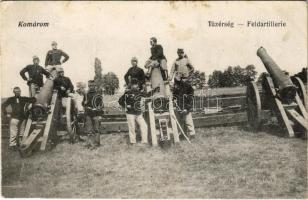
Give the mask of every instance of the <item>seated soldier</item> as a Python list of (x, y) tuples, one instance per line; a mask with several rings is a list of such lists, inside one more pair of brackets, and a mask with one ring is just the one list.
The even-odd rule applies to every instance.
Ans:
[(85, 113), (85, 126), (86, 132), (88, 136), (88, 140), (86, 146), (89, 148), (95, 148), (99, 146), (100, 146), (100, 134), (99, 130), (100, 124), (101, 115), (103, 114), (102, 107), (103, 107), (102, 103), (101, 94), (97, 92), (95, 88), (96, 86), (94, 80), (90, 80), (89, 82), (88, 80), (88, 86), (89, 90), (88, 91), (84, 96), (82, 104), (84, 107)]
[(64, 76), (64, 71), (62, 67), (59, 67), (58, 70), (58, 76), (55, 78), (54, 83), (54, 89), (58, 90), (58, 96), (59, 98), (68, 97), (69, 94), (74, 92), (74, 87), (70, 79), (70, 78)]
[(176, 109), (178, 116), (179, 122), (185, 126), (181, 128), (186, 132), (187, 132), (190, 137), (193, 138), (195, 137), (195, 132), (194, 125), (191, 112), (193, 108), (193, 99), (194, 91), (191, 85), (188, 83), (184, 81), (175, 81), (173, 92), (173, 97), (176, 104), (177, 104)]

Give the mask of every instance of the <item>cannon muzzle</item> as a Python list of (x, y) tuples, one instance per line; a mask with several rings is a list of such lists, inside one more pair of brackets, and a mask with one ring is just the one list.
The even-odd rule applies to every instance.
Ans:
[(284, 72), (281, 69), (267, 53), (267, 52), (264, 47), (260, 47), (257, 51), (257, 55), (259, 56), (263, 63), (267, 71), (270, 75), (272, 78), (276, 88), (278, 89), (278, 93), (281, 99), (288, 102), (294, 99), (296, 95), (296, 88), (293, 84), (289, 76)]

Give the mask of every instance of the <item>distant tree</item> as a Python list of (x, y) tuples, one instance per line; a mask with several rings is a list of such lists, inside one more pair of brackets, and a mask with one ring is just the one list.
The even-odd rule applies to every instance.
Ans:
[(112, 95), (114, 95), (116, 90), (119, 89), (119, 80), (117, 76), (117, 75), (112, 72), (108, 72), (107, 74), (104, 74), (102, 78), (103, 78), (103, 88), (105, 92), (105, 94)]
[(241, 68), (240, 66), (236, 66), (234, 67), (230, 66), (222, 72), (218, 70), (216, 70), (209, 76), (208, 85), (213, 88), (214, 87), (231, 87), (242, 86), (247, 85), (248, 82), (254, 80), (256, 77), (257, 73), (254, 66), (253, 65), (249, 65), (245, 68)]
[(201, 89), (205, 87), (206, 83), (205, 73), (203, 72), (198, 71), (200, 70), (196, 70), (191, 74), (191, 78), (190, 76), (192, 86), (193, 86), (197, 89)]
[(223, 72), (222, 72), (219, 70), (214, 70), (212, 74), (213, 75), (209, 75), (208, 82), (209, 87), (213, 88), (218, 87), (222, 87), (221, 83), (223, 82)]
[(102, 90), (104, 86), (103, 85), (103, 77), (101, 63), (100, 59), (96, 58), (95, 59), (94, 67), (95, 71), (94, 81), (96, 85), (96, 89), (97, 91), (101, 91)]

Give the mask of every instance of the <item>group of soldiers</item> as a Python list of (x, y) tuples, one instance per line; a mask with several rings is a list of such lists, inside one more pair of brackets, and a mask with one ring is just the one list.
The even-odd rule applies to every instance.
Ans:
[[(131, 65), (124, 77), (126, 85), (126, 89), (124, 94), (119, 100), (119, 104), (125, 109), (126, 113), (129, 130), (129, 138), (132, 145), (136, 144), (136, 123), (138, 124), (142, 138), (141, 145), (148, 145), (148, 130), (147, 125), (143, 117), (143, 112), (140, 106), (144, 97), (150, 97), (155, 95), (166, 96), (164, 84), (167, 81), (171, 82), (174, 77), (173, 96), (179, 118), (185, 126), (188, 134), (194, 138), (195, 132), (191, 114), (192, 104), (192, 100), (194, 91), (190, 83), (189, 78), (194, 69), (183, 49), (177, 49), (178, 57), (173, 64), (169, 75), (167, 67), (167, 60), (163, 52), (163, 47), (157, 43), (157, 38), (150, 38), (151, 50), (151, 57), (145, 62), (146, 73), (138, 65), (138, 61), (136, 57), (131, 58)], [(85, 118), (85, 131), (88, 136), (94, 139), (87, 143), (86, 146), (96, 147), (100, 146), (99, 122), (102, 111), (97, 109), (97, 105), (93, 105), (93, 99), (102, 91), (97, 91), (94, 80), (88, 80), (88, 91), (81, 89), (77, 89), (75, 93), (73, 84), (69, 78), (65, 76), (62, 64), (69, 60), (69, 56), (63, 51), (57, 48), (57, 43), (52, 41), (52, 50), (48, 51), (45, 61), (45, 68), (39, 65), (39, 58), (33, 55), (33, 64), (27, 66), (20, 71), (20, 76), (28, 83), (30, 97), (21, 96), (21, 91), (18, 86), (13, 89), (14, 96), (7, 99), (2, 105), (2, 110), (10, 119), (10, 137), (9, 148), (13, 150), (17, 150), (16, 137), (21, 137), (24, 131), (27, 117), (24, 108), (27, 103), (35, 103), (37, 94), (43, 86), (43, 76), (54, 81), (54, 87), (58, 92), (58, 97), (64, 105), (66, 97), (71, 96), (75, 99), (82, 99), (81, 107), (83, 108)], [(150, 93), (146, 91), (146, 79), (150, 82), (152, 88), (155, 88)], [(12, 111), (9, 115), (5, 110), (8, 105), (12, 106)]]
[[(185, 126), (185, 130), (191, 138), (194, 138), (195, 134), (194, 126), (191, 113), (193, 106), (193, 100), (194, 90), (190, 81), (190, 76), (193, 72), (194, 68), (183, 49), (178, 49), (177, 51), (178, 57), (172, 65), (170, 73), (168, 75), (167, 60), (163, 51), (163, 47), (159, 44), (157, 44), (157, 39), (153, 37), (150, 38), (151, 50), (151, 57), (146, 61), (145, 66), (147, 72), (145, 73), (142, 68), (138, 67), (138, 61), (136, 57), (131, 58), (131, 66), (124, 77), (127, 87), (126, 91), (119, 100), (119, 104), (126, 110), (126, 115), (128, 124), (130, 143), (134, 145), (136, 142), (136, 124), (138, 124), (141, 134), (141, 146), (147, 146), (148, 142), (148, 128), (142, 114), (142, 98), (155, 97), (155, 98), (162, 97), (166, 97), (169, 91), (166, 91), (165, 82), (170, 82), (174, 77), (173, 100), (176, 105), (176, 112), (181, 123)], [(147, 79), (154, 90), (145, 92), (146, 88), (145, 83)]]

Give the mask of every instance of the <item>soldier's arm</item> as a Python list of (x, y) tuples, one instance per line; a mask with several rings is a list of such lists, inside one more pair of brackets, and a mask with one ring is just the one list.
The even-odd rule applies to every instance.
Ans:
[(68, 77), (68, 82), (69, 88), (67, 88), (71, 91), (69, 92), (72, 92), (74, 91), (74, 87), (70, 79)]
[(2, 102), (1, 109), (4, 115), (6, 115), (7, 114), (6, 107), (11, 104), (12, 104), (12, 98), (11, 97), (9, 98), (3, 103)]
[(61, 50), (62, 55), (64, 58), (62, 62), (63, 63), (65, 63), (69, 58), (68, 54), (67, 54), (63, 51)]
[(187, 58), (187, 67), (189, 68), (189, 72), (193, 72), (194, 70), (194, 68), (190, 60), (190, 59)]
[(20, 76), (21, 76), (23, 80), (27, 81), (28, 78), (27, 78), (25, 74), (28, 70), (28, 67), (27, 66), (20, 71)]
[(48, 78), (50, 75), (50, 73), (42, 67), (41, 66), (42, 73)]

